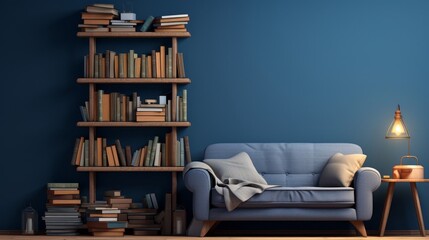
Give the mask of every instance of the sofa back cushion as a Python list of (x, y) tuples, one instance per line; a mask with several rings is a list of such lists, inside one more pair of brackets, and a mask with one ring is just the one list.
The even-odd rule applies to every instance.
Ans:
[(330, 157), (336, 153), (351, 154), (362, 154), (362, 148), (356, 144), (342, 143), (216, 143), (208, 146), (205, 151), (204, 159), (227, 159), (241, 152), (246, 152), (250, 156), (257, 171), (261, 174), (268, 184), (280, 185), (285, 187), (310, 186), (317, 186), (320, 174)]

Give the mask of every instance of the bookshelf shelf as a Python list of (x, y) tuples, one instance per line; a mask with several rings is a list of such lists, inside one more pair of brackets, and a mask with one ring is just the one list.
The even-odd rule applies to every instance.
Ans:
[(78, 121), (77, 126), (82, 127), (187, 127), (191, 126), (191, 122), (79, 122)]
[(183, 172), (184, 168), (185, 167), (77, 167), (77, 171), (82, 172)]
[(99, 84), (152, 84), (164, 84), (171, 83), (184, 84), (188, 84), (192, 81), (188, 78), (78, 78), (77, 83), (86, 84), (92, 84), (90, 83)]
[(87, 37), (108, 38), (170, 38), (174, 37), (179, 38), (184, 38), (191, 37), (191, 34), (188, 32), (78, 32), (77, 35), (79, 37)]

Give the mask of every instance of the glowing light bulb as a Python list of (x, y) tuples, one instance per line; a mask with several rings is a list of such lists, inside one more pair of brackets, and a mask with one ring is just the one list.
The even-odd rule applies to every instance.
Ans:
[(397, 120), (395, 120), (394, 126), (392, 128), (392, 133), (393, 133), (398, 136), (404, 133), (404, 131), (405, 133), (404, 128), (402, 124), (401, 121)]

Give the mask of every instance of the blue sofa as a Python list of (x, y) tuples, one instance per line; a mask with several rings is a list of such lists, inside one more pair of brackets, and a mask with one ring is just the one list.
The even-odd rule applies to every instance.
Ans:
[(345, 143), (221, 143), (208, 146), (205, 151), (205, 159), (224, 159), (229, 158), (241, 152), (248, 153), (256, 169), (269, 184), (281, 186), (268, 189), (262, 193), (254, 196), (234, 210), (228, 213), (222, 196), (213, 189), (214, 183), (212, 177), (205, 169), (191, 169), (184, 176), (185, 185), (193, 194), (193, 218), (188, 230), (188, 236), (205, 236), (212, 226), (221, 221), (350, 221), (357, 231), (363, 236), (367, 236), (363, 221), (371, 219), (373, 210), (373, 192), (379, 187), (381, 180), (379, 172), (373, 168), (367, 167), (360, 168), (354, 176), (352, 186), (348, 187), (318, 187), (319, 176), (325, 165), (331, 156), (336, 153), (351, 154), (357, 154), (362, 153), (362, 149), (358, 145)]

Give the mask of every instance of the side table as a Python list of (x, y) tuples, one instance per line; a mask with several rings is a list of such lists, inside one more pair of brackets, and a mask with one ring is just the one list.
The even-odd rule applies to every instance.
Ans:
[(416, 183), (421, 183), (428, 182), (429, 184), (429, 179), (382, 179), (381, 182), (384, 183), (388, 183), (388, 188), (384, 208), (382, 215), (382, 218), (380, 226), (380, 236), (384, 236), (387, 221), (389, 214), (395, 186), (396, 183), (409, 183), (410, 185), (416, 211), (420, 232), (422, 236), (426, 236), (425, 227), (419, 198)]

